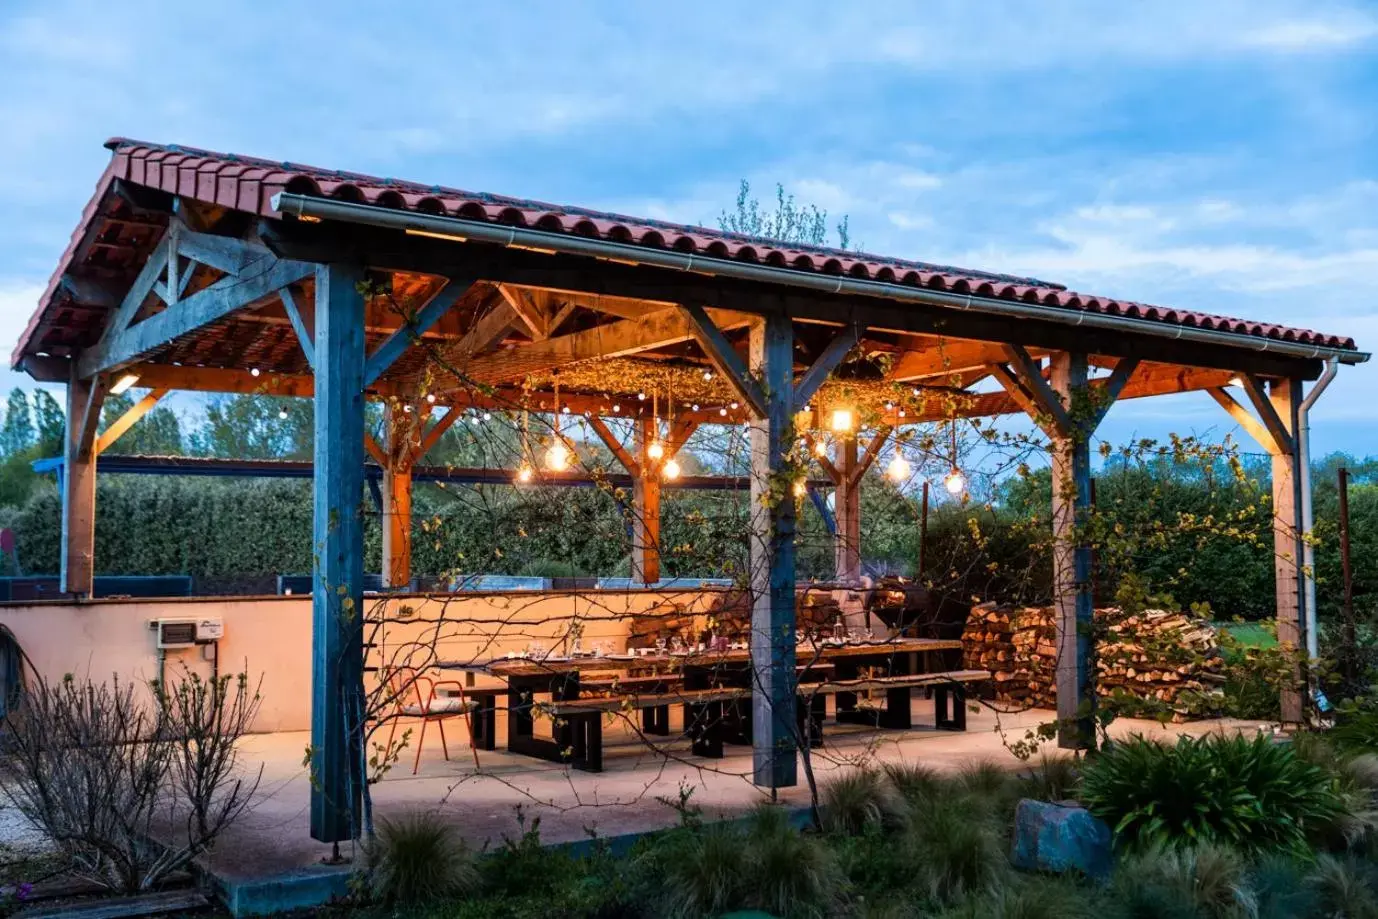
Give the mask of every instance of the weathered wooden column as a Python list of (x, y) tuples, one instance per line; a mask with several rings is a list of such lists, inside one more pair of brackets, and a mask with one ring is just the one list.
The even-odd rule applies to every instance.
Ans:
[(857, 439), (855, 432), (848, 432), (838, 441), (839, 452), (837, 468), (838, 476), (835, 482), (835, 508), (836, 530), (834, 536), (835, 558), (835, 573), (838, 580), (849, 581), (859, 578), (861, 569), (860, 540), (860, 471)]
[(633, 476), (633, 506), (634, 510), (632, 560), (633, 579), (643, 584), (652, 585), (661, 579), (660, 527), (661, 481), (661, 462), (650, 456), (647, 451), (659, 439), (658, 424), (654, 419), (643, 417), (636, 422), (635, 455), (635, 467), (627, 470)]
[(95, 435), (106, 389), (103, 378), (78, 378), (75, 360), (67, 390), (66, 422), (62, 484), (62, 508), (60, 578), (62, 592), (90, 596), (93, 591), (95, 524), (96, 471)]
[[(1085, 420), (1070, 416), (1066, 428), (1053, 439), (1052, 461), (1054, 594), (1057, 608), (1058, 651), (1056, 673), (1060, 748), (1080, 749), (1090, 747), (1094, 741), (1094, 671), (1092, 571), (1092, 553), (1080, 531), (1090, 507), (1090, 432)], [(1051, 358), (1051, 388), (1060, 398), (1069, 413), (1073, 405), (1085, 405), (1084, 393), (1088, 382), (1088, 365), (1085, 353), (1057, 352)]]
[(364, 301), (357, 289), (363, 272), (355, 266), (321, 265), (316, 272), (315, 340), (314, 515), (311, 783), (310, 825), (312, 838), (326, 842), (346, 841), (358, 832), (362, 783), (362, 631), (363, 533), (362, 520), (365, 342), (363, 325)]
[(771, 314), (750, 329), (749, 366), (759, 378), (764, 412), (751, 422), (751, 508), (750, 557), (753, 606), (751, 644), (753, 671), (753, 783), (767, 787), (793, 786), (797, 781), (795, 724), (795, 506), (785, 479), (785, 458), (792, 440), (793, 388), (793, 332), (790, 318)]
[[(1272, 451), (1271, 466), (1277, 630), (1279, 643), (1293, 649), (1304, 649), (1303, 636), (1304, 611), (1302, 562), (1304, 549), (1299, 513), (1301, 505), (1301, 478), (1299, 465), (1298, 412), (1302, 399), (1302, 384), (1300, 380), (1276, 380), (1269, 386), (1268, 399), (1287, 436), (1278, 438), (1278, 448)], [(1281, 715), (1283, 723), (1302, 723), (1304, 710), (1302, 688), (1303, 678), (1299, 668), (1293, 673), (1293, 685), (1281, 692)]]

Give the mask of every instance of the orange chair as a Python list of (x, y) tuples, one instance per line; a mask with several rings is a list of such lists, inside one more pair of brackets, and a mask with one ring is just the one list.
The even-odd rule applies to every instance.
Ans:
[[(421, 727), (417, 741), (413, 775), (417, 774), (427, 726), (433, 722), (437, 724), (446, 761), (450, 761), (444, 729), (444, 721), (462, 716), (468, 730), (475, 767), (480, 767), (474, 736), (471, 714), (478, 704), (466, 698), (461, 684), (457, 681), (435, 681), (416, 672), (413, 668), (400, 667), (390, 670), (387, 679), (387, 685), (394, 708), (387, 749), (391, 749), (399, 721), (405, 718), (419, 720)], [(453, 695), (437, 696), (437, 689), (452, 689)]]

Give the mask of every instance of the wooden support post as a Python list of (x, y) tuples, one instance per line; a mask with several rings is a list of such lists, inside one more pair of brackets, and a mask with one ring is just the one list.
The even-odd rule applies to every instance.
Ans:
[[(1054, 543), (1053, 547), (1054, 589), (1057, 611), (1058, 655), (1056, 673), (1060, 748), (1086, 749), (1094, 745), (1094, 690), (1093, 597), (1091, 591), (1091, 550), (1079, 532), (1090, 506), (1090, 432), (1085, 424), (1071, 417), (1053, 440), (1052, 470)], [(1052, 356), (1051, 390), (1060, 398), (1064, 412), (1083, 401), (1074, 394), (1088, 385), (1088, 366), (1086, 354), (1059, 352)]]
[(60, 580), (62, 592), (90, 597), (93, 588), (94, 566), (96, 471), (95, 434), (106, 390), (104, 378), (80, 379), (74, 361), (67, 389), (67, 420), (64, 443), (64, 472), (62, 478), (62, 507)]
[[(1270, 386), (1267, 403), (1275, 419), (1272, 423), (1265, 419), (1274, 440), (1289, 448), (1273, 453), (1271, 463), (1277, 629), (1279, 644), (1294, 650), (1303, 649), (1304, 613), (1303, 541), (1299, 515), (1301, 504), (1301, 480), (1297, 450), (1298, 412), (1302, 399), (1302, 384), (1300, 380), (1278, 380)], [(1297, 724), (1303, 721), (1303, 678), (1298, 664), (1291, 686), (1281, 692), (1281, 716), (1283, 722)]]
[(642, 418), (637, 420), (635, 446), (636, 468), (627, 470), (633, 477), (633, 533), (632, 566), (634, 580), (646, 585), (653, 585), (661, 579), (660, 533), (661, 463), (671, 455), (667, 449), (667, 456), (658, 461), (648, 456), (647, 449), (658, 437), (657, 422), (650, 418)]
[(785, 459), (792, 442), (793, 329), (788, 317), (770, 314), (750, 329), (750, 367), (760, 378), (760, 391), (766, 412), (751, 422), (751, 490), (750, 571), (753, 603), (751, 641), (752, 670), (753, 782), (760, 787), (783, 787), (797, 784), (795, 705), (795, 505), (785, 479)]
[(386, 410), (386, 429), (385, 462), (383, 466), (382, 505), (381, 511), (383, 516), (382, 579), (384, 584), (393, 588), (409, 587), (411, 579), (412, 517), (412, 471), (416, 455), (419, 420), (416, 413), (407, 413), (401, 404), (390, 402)]
[(836, 531), (834, 535), (835, 559), (835, 575), (838, 580), (849, 581), (860, 578), (860, 484), (858, 444), (854, 433), (846, 433), (837, 444), (839, 450), (835, 496)]
[(362, 780), (363, 686), (362, 682), (363, 478), (365, 340), (363, 332), (364, 301), (357, 289), (363, 271), (350, 265), (324, 265), (317, 267), (315, 316), (314, 535), (310, 836), (322, 842), (346, 841), (359, 831)]

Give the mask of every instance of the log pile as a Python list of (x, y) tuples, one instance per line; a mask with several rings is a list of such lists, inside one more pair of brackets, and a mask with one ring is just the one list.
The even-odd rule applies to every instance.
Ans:
[[(1223, 670), (1215, 628), (1187, 614), (1153, 609), (1129, 616), (1114, 608), (1095, 610), (1097, 629), (1097, 691), (1100, 696), (1124, 696), (1171, 711), (1177, 721), (1209, 709), (1206, 700), (1219, 693)], [(1017, 608), (988, 603), (973, 607), (962, 636), (965, 668), (990, 670), (993, 677), (988, 689), (997, 702), (1044, 708), (1056, 707), (1056, 668), (1058, 652), (1053, 608)]]

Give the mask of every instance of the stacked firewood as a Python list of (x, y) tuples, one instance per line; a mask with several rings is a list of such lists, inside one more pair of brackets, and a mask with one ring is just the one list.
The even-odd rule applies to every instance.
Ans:
[[(1153, 706), (1165, 707), (1179, 720), (1209, 709), (1208, 699), (1217, 694), (1224, 679), (1215, 628), (1187, 614), (1153, 609), (1129, 616), (1114, 608), (1095, 610), (1097, 629), (1097, 691), (1102, 697), (1123, 694)], [(1017, 608), (988, 603), (973, 607), (962, 636), (966, 668), (990, 670), (993, 678), (988, 690), (998, 702), (1050, 708), (1056, 706), (1056, 669), (1058, 653), (1054, 608)]]

